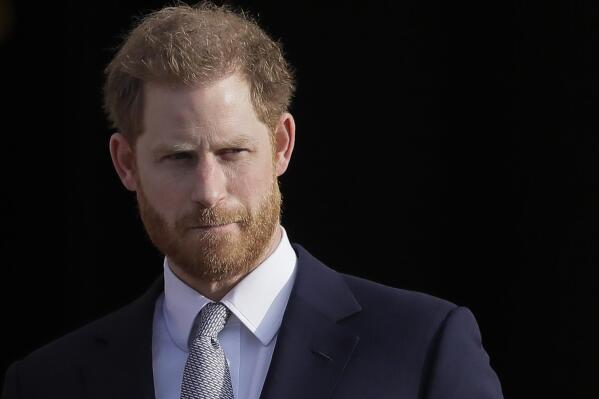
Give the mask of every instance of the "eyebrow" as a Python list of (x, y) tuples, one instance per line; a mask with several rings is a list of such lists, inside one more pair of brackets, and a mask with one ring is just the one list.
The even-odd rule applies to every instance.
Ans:
[(236, 147), (251, 146), (256, 144), (256, 140), (252, 137), (246, 135), (242, 135), (233, 138), (229, 140), (226, 140), (221, 143), (220, 142), (220, 146), (225, 147)]
[[(179, 143), (163, 143), (156, 146), (153, 152), (159, 154), (174, 152), (182, 152), (195, 151), (199, 147), (195, 144), (190, 142), (181, 142)], [(215, 147), (221, 148), (252, 146), (256, 144), (256, 140), (251, 137), (246, 135), (242, 135), (231, 139), (215, 143)]]

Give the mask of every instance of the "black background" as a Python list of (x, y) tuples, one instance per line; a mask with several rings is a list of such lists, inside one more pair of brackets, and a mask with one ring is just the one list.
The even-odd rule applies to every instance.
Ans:
[[(297, 120), (297, 142), (290, 168), (281, 180), (284, 202), (284, 224), (290, 237), (333, 268), (398, 287), (428, 292), (472, 309), (479, 321), (484, 343), (507, 397), (584, 398), (597, 393), (598, 354), (594, 324), (599, 315), (598, 296), (593, 271), (599, 261), (598, 74), (599, 15), (591, 1), (534, 3), (513, 1), (466, 3), (411, 1), (399, 2), (296, 2), (234, 1), (257, 16), (267, 31), (284, 43), (285, 53), (297, 72), (298, 90), (291, 110)], [(134, 197), (121, 186), (107, 153), (110, 132), (101, 109), (102, 70), (135, 17), (161, 6), (163, 1), (112, 1), (94, 2), (13, 2), (14, 27), (2, 40), (1, 63), (2, 235), (2, 368), (40, 346), (138, 297), (161, 271), (162, 258), (148, 242), (136, 214)]]

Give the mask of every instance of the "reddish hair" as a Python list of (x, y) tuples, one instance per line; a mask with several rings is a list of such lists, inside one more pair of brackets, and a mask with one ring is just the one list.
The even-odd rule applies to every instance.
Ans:
[(143, 92), (144, 82), (155, 82), (173, 85), (193, 86), (213, 82), (234, 73), (240, 73), (249, 83), (252, 104), (259, 119), (273, 131), (280, 116), (289, 106), (295, 87), (293, 72), (284, 58), (281, 44), (274, 41), (261, 29), (253, 19), (242, 12), (235, 12), (225, 6), (217, 6), (207, 1), (194, 6), (180, 5), (164, 8), (149, 14), (127, 35), (122, 45), (105, 70), (106, 78), (104, 89), (104, 108), (113, 127), (117, 129), (133, 144), (143, 132)]

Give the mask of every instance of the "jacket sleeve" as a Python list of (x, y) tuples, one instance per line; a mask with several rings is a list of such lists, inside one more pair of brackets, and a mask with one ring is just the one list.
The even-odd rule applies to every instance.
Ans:
[(429, 354), (427, 373), (423, 388), (423, 398), (430, 399), (502, 399), (503, 395), (499, 378), (490, 365), (489, 357), (483, 347), (479, 328), (474, 316), (470, 310), (464, 307), (457, 307), (450, 311), (446, 318), (439, 328)]
[(18, 381), (17, 368), (18, 362), (14, 362), (8, 369), (5, 376), (1, 399), (17, 399), (21, 397), (18, 394)]

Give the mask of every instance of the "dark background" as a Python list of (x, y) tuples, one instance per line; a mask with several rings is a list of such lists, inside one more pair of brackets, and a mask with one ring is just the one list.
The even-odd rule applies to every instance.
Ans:
[[(300, 243), (333, 268), (398, 287), (428, 292), (472, 309), (479, 321), (484, 343), (508, 397), (586, 398), (597, 393), (597, 332), (593, 323), (599, 316), (598, 296), (593, 271), (599, 262), (598, 67), (599, 14), (591, 1), (530, 3), (513, 1), (473, 3), (411, 1), (399, 2), (296, 2), (234, 1), (257, 16), (267, 31), (282, 41), (289, 60), (297, 69), (298, 91), (291, 110), (297, 120), (297, 144), (290, 168), (281, 181), (284, 200), (284, 224), (292, 241)], [(0, 370), (42, 345), (135, 299), (161, 271), (162, 258), (150, 245), (137, 218), (134, 197), (121, 186), (107, 153), (110, 132), (101, 109), (102, 71), (136, 15), (161, 7), (163, 1), (41, 2), (4, 2), (0, 41), (2, 186), (2, 320), (3, 340)]]

